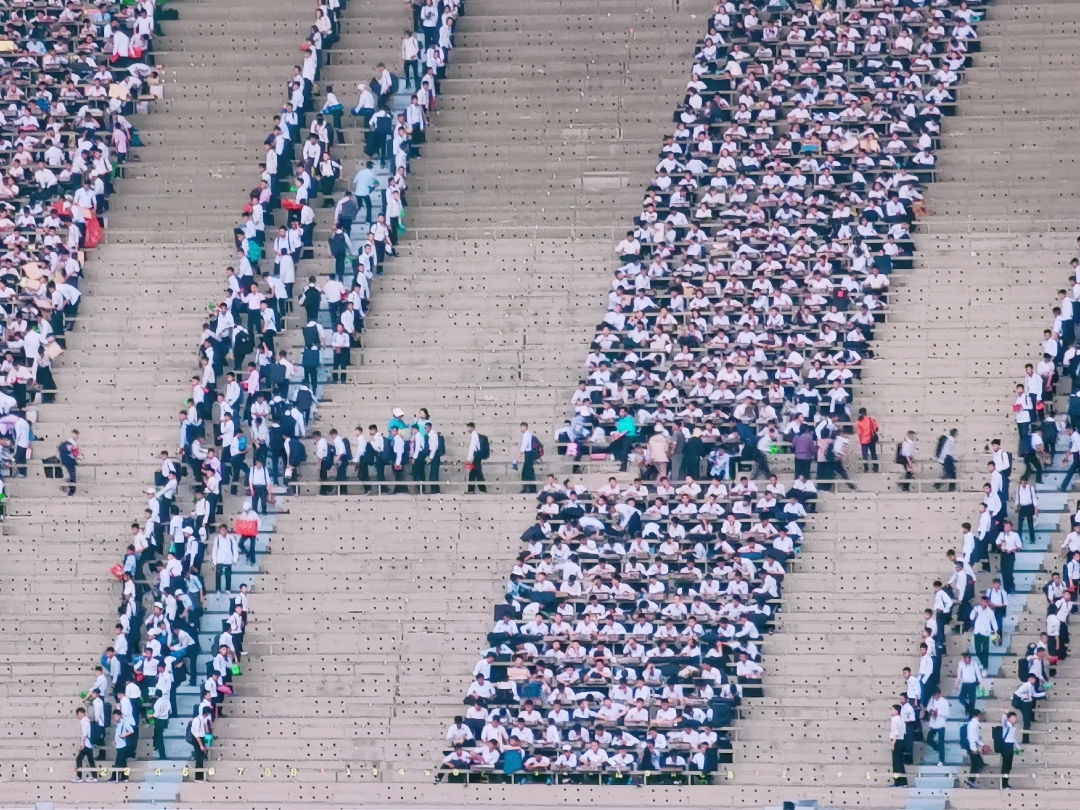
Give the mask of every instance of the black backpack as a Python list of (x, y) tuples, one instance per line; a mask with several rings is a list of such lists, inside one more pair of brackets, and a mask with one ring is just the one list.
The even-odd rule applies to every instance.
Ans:
[(906, 466), (906, 458), (902, 454), (902, 450), (903, 444), (901, 442), (897, 444), (895, 456), (895, 463), (897, 464)]
[(532, 443), (532, 450), (538, 460), (544, 457), (545, 450), (541, 441), (534, 436)]
[(490, 444), (487, 436), (482, 434), (478, 434), (479, 447), (477, 456), (479, 460), (486, 460), (490, 458)]
[(992, 731), (993, 749), (995, 753), (1002, 753), (1004, 748), (1003, 737), (1003, 731), (1002, 726), (993, 726)]
[(395, 457), (393, 446), (393, 437), (384, 437), (383, 448), (381, 455), (381, 461), (385, 464), (393, 464)]

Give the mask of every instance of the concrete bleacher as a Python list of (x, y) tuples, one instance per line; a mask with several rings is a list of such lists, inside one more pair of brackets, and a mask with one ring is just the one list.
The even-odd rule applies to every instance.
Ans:
[[(302, 782), (334, 778), (335, 786), (311, 786), (311, 800), (334, 799), (342, 781), (356, 780), (355, 793), (368, 801), (422, 802), (445, 796), (429, 783), (446, 722), (454, 711), (490, 616), (481, 596), (497, 600), (517, 542), (507, 542), (527, 522), (531, 503), (500, 497), (497, 507), (455, 497), (427, 500), (294, 500), (267, 570), (285, 597), (272, 603), (274, 633), (263, 637), (284, 676), (314, 672), (328, 712), (360, 712), (350, 736), (356, 757), (368, 770), (340, 766), (339, 721), (305, 719), (302, 705), (286, 713), (300, 729), (335, 726), (335, 741), (286, 788), (293, 801), (308, 799)], [(484, 90), (497, 91), (499, 63), (473, 70), (468, 54), (478, 3), (465, 15), (438, 119), (411, 187), (410, 227), (416, 230), (379, 284), (355, 383), (334, 388), (322, 410), (322, 425), (342, 428), (387, 418), (391, 407), (430, 408), (437, 427), (448, 436), (460, 435), (461, 422), (473, 418), (508, 455), (519, 418), (561, 420), (566, 405), (541, 391), (533, 398), (530, 381), (573, 383), (581, 347), (597, 315), (545, 323), (514, 321), (514, 309), (541, 310), (554, 302), (523, 271), (555, 272), (561, 243), (541, 240), (556, 227), (535, 219), (531, 231), (520, 223), (512, 186), (459, 185), (476, 197), (455, 202), (426, 192), (466, 180), (444, 177), (431, 185), (444, 160), (500, 154), (500, 138), (523, 141), (504, 150), (523, 161), (551, 134), (484, 129), (478, 112), (470, 120), (480, 128), (457, 132), (447, 113), (476, 104), (474, 95), (459, 100), (450, 89), (459, 75), (496, 77)], [(769, 699), (748, 707), (738, 732), (730, 783), (682, 793), (679, 801), (747, 804), (815, 790), (834, 803), (879, 807), (902, 806), (907, 794), (886, 791), (888, 754), (882, 739), (892, 693), (901, 690), (900, 667), (914, 664), (921, 609), (928, 604), (930, 581), (948, 567), (943, 552), (956, 542), (958, 524), (975, 510), (970, 496), (878, 497), (873, 492), (829, 498), (812, 521), (796, 575), (789, 580), (781, 632), (769, 639), (783, 651), (770, 657)], [(248, 769), (264, 750), (266, 764), (281, 767), (264, 742), (274, 730), (250, 720), (230, 718), (221, 771)], [(579, 266), (610, 262), (610, 246), (635, 206), (610, 209), (573, 247)], [(888, 395), (869, 401), (873, 381), (894, 374), (898, 355), (885, 349), (886, 359), (860, 389), (860, 401), (887, 424), (888, 435), (900, 435), (909, 425), (888, 409)], [(620, 802), (620, 797), (587, 788), (562, 788), (543, 800)], [(1011, 392), (1011, 377), (1003, 389), (977, 388), (978, 404), (995, 416)], [(337, 623), (346, 607), (357, 631), (339, 648), (323, 622)], [(193, 806), (223, 799), (227, 788), (209, 785), (184, 790)], [(587, 308), (593, 273), (578, 272), (569, 298)], [(469, 800), (500, 801), (511, 795), (501, 786), (468, 787)], [(497, 268), (516, 284), (492, 301), (491, 272)], [(544, 343), (543, 376), (534, 378), (535, 356), (526, 352), (539, 334)], [(508, 330), (476, 318), (493, 310), (506, 315)], [(372, 686), (338, 679), (352, 672), (377, 678)], [(418, 708), (413, 677), (430, 679)], [(498, 386), (518, 368), (526, 385)], [(486, 139), (483, 152), (468, 152), (471, 136)], [(308, 539), (321, 524), (333, 528), (315, 544)], [(367, 689), (374, 689), (379, 705), (364, 708)], [(930, 235), (945, 224), (941, 217), (926, 222)], [(531, 266), (543, 250), (553, 266)], [(402, 710), (386, 717), (388, 696)], [(393, 530), (393, 547), (377, 543)], [(319, 606), (333, 604), (334, 611), (320, 617)], [(930, 342), (933, 323), (919, 334)]]
[[(345, 722), (356, 760), (341, 764), (340, 721), (325, 720), (335, 739), (285, 786), (290, 801), (333, 801), (346, 781), (365, 801), (445, 802), (443, 789), (429, 785), (446, 721), (460, 708), (459, 699), (518, 543), (506, 541), (528, 523), (530, 501), (447, 497), (428, 499), (293, 499), (267, 571), (286, 597), (272, 604), (275, 633), (260, 640), (271, 648), (267, 688), (280, 695), (284, 682), (315, 676), (292, 694), (321, 690), (326, 710), (358, 714)], [(561, 309), (542, 321), (527, 314), (553, 304), (544, 281), (560, 269), (560, 241), (545, 239), (557, 226), (537, 217), (530, 232), (516, 214), (531, 201), (491, 192), (515, 188), (441, 177), (476, 197), (456, 202), (428, 194), (431, 173), (447, 174), (471, 158), (524, 152), (551, 135), (505, 128), (509, 110), (486, 98), (504, 128), (455, 130), (449, 114), (481, 103), (466, 91), (460, 101), (452, 89), (458, 76), (491, 78), (487, 93), (515, 66), (501, 62), (474, 67), (467, 54), (481, 12), (474, 1), (463, 20), (436, 128), (410, 188), (412, 236), (379, 284), (354, 384), (333, 388), (320, 424), (340, 428), (385, 419), (391, 407), (429, 408), (440, 432), (458, 438), (462, 422), (474, 418), (507, 458), (520, 418), (560, 423), (566, 402), (532, 396), (531, 381), (571, 383), (597, 313), (587, 310), (590, 279), (606, 277), (601, 266), (635, 206), (592, 213), (573, 250), (579, 267), (572, 296), (557, 292), (587, 308), (576, 323)], [(881, 789), (889, 781), (884, 731), (902, 667), (914, 665), (921, 611), (929, 602), (930, 581), (948, 568), (943, 552), (959, 540), (959, 524), (975, 512), (971, 494), (884, 497), (860, 493), (826, 497), (822, 512), (813, 518), (773, 645), (766, 700), (748, 707), (736, 735), (736, 762), (722, 785), (679, 792), (681, 803), (751, 804), (814, 792), (828, 803), (874, 807), (902, 806), (908, 793)], [(970, 415), (941, 394), (964, 390), (992, 423), (971, 429), (980, 441), (961, 446), (981, 464), (984, 444), (999, 433), (1010, 438), (1007, 405), (1014, 374), (988, 384), (973, 363), (961, 372), (947, 355), (932, 373), (919, 361), (947, 336), (1026, 360), (1046, 314), (1035, 292), (1003, 344), (994, 329), (978, 345), (943, 319), (922, 319), (923, 310), (906, 308), (922, 284), (928, 306), (931, 286), (946, 266), (931, 239), (955, 243), (948, 219), (927, 220), (917, 269), (878, 345), (885, 360), (871, 366), (857, 400), (879, 416), (890, 439), (912, 426), (921, 429), (925, 454), (940, 428), (967, 424)], [(621, 802), (618, 795), (583, 787), (556, 790), (477, 785), (467, 788), (468, 801), (499, 803)], [(277, 724), (245, 719), (229, 720), (222, 772), (263, 761), (278, 774), (284, 760), (256, 755)], [(184, 790), (183, 799), (195, 806), (237, 795), (218, 783)], [(345, 646), (317, 641), (343, 612), (356, 625)], [(948, 134), (941, 169), (968, 150)], [(490, 278), (496, 270), (517, 284), (499, 298)], [(299, 727), (312, 716), (299, 705), (286, 713)], [(546, 217), (553, 206), (541, 194), (532, 211)], [(651, 158), (642, 157), (639, 180), (617, 179), (640, 188)], [(932, 431), (916, 403), (933, 406)], [(662, 801), (651, 788), (633, 801)], [(539, 339), (545, 341), (542, 357), (526, 352)], [(986, 286), (971, 272), (963, 289)], [(305, 779), (334, 782), (305, 790)], [(484, 387), (462, 396), (466, 380)], [(394, 546), (377, 543), (393, 530)], [(518, 369), (521, 381), (499, 376)], [(995, 58), (989, 48), (975, 63)], [(301, 647), (285, 662), (290, 643)], [(925, 320), (916, 334), (907, 323)], [(952, 640), (950, 663), (961, 648)], [(283, 562), (278, 547), (296, 563)]]
[[(902, 808), (910, 794), (887, 789), (887, 707), (901, 687), (900, 667), (915, 665), (920, 613), (975, 502), (970, 493), (884, 496), (872, 492), (828, 496), (811, 522), (770, 650), (766, 698), (748, 704), (735, 736), (736, 762), (712, 788), (598, 788), (432, 785), (446, 725), (455, 712), (532, 509), (531, 498), (291, 499), (259, 580), (250, 669), (221, 726), (209, 785), (183, 785), (178, 806), (561, 804), (756, 806), (811, 795), (837, 807)], [(684, 2), (675, 14), (643, 4), (562, 4), (560, 13), (524, 13), (525, 4), (470, 0), (434, 128), (410, 187), (410, 236), (377, 285), (361, 370), (322, 407), (321, 429), (386, 420), (390, 407), (429, 408), (448, 441), (450, 461), (462, 457), (462, 424), (472, 418), (493, 440), (493, 458), (508, 458), (520, 420), (559, 425), (609, 278), (613, 245), (633, 214), (708, 5)], [(75, 733), (71, 714), (113, 621), (116, 588), (108, 579), (160, 450), (175, 444), (175, 419), (193, 366), (198, 317), (219, 289), (222, 265), (231, 258), (230, 228), (281, 89), (252, 87), (254, 76), (285, 77), (309, 18), (284, 4), (240, 2), (227, 11), (208, 3), (181, 3), (182, 17), (158, 43), (159, 63), (177, 72), (162, 106), (142, 122), (144, 175), (193, 189), (190, 195), (129, 194), (134, 177), (116, 194), (108, 241), (89, 266), (82, 322), (57, 370), (60, 403), (43, 408), (38, 430), (49, 453), (70, 426), (79, 426), (88, 461), (74, 499), (40, 476), (16, 484), (3, 546), (5, 738), (0, 800), (112, 806), (137, 798), (137, 787), (68, 785)], [(1040, 195), (1048, 180), (1073, 176), (1062, 156), (1076, 102), (1055, 95), (1055, 74), (1016, 93), (998, 92), (1008, 60), (1068, 60), (1074, 4), (1000, 5), (979, 30), (986, 36), (947, 136), (916, 265), (878, 337), (881, 360), (866, 371), (856, 401), (881, 419), (887, 440), (917, 428), (926, 454), (939, 431), (957, 424), (964, 454), (980, 458), (990, 438), (1015, 436), (1008, 410), (1013, 383), (1037, 345), (1053, 293), (1065, 278), (1077, 202), (1069, 193)], [(341, 49), (326, 73), (344, 102), (377, 61), (392, 62), (406, 17), (399, 3), (351, 1)], [(1016, 769), (1017, 787), (1009, 807), (1068, 808), (1075, 748), (1066, 738), (1029, 748)], [(1049, 728), (1067, 731), (1077, 719), (1073, 658), (1060, 667)], [(161, 342), (134, 335), (114, 315), (135, 308), (163, 326)], [(1027, 177), (985, 156), (1000, 146), (1002, 118), (1026, 167)], [(948, 801), (962, 808), (1001, 807), (999, 793), (953, 790)], [(211, 133), (226, 125), (246, 139), (238, 104), (251, 119), (249, 147), (237, 151)], [(258, 43), (259, 68), (229, 47), (237, 41)], [(621, 110), (586, 111), (617, 92), (628, 98)], [(969, 206), (974, 170), (985, 192), (979, 207)], [(210, 130), (198, 151), (183, 148), (197, 130)], [(195, 158), (211, 165), (204, 183), (190, 171)], [(560, 77), (552, 49), (576, 67)], [(624, 68), (630, 41), (630, 79), (614, 81)], [(1020, 121), (1020, 109), (1048, 111)], [(131, 305), (132, 278), (143, 292)], [(952, 663), (962, 642), (950, 638)]]
[[(0, 587), (4, 616), (2, 672), (5, 775), (1, 802), (12, 807), (46, 799), (61, 804), (118, 805), (138, 797), (139, 785), (71, 785), (78, 729), (73, 712), (93, 680), (93, 668), (112, 634), (120, 590), (108, 572), (121, 556), (132, 520), (140, 518), (160, 450), (177, 448), (177, 414), (189, 393), (198, 336), (208, 302), (221, 292), (224, 266), (234, 255), (229, 227), (249, 189), (267, 122), (278, 108), (282, 91), (249, 87), (253, 70), (285, 77), (295, 55), (283, 46), (248, 52), (245, 71), (213, 68), (215, 56), (280, 25), (280, 37), (298, 41), (305, 31), (288, 3), (231, 4), (176, 2), (182, 20), (164, 23), (165, 35), (155, 39), (156, 62), (167, 78), (165, 97), (152, 103), (150, 114), (136, 117), (143, 141), (111, 201), (106, 237), (86, 266), (79, 326), (67, 339), (67, 352), (55, 364), (57, 402), (41, 407), (29, 478), (9, 483), (10, 502), (3, 530), (4, 571)], [(52, 455), (71, 427), (80, 430), (84, 459), (75, 496), (66, 498), (57, 481), (45, 477), (39, 459)], [(140, 758), (152, 755), (144, 732)]]

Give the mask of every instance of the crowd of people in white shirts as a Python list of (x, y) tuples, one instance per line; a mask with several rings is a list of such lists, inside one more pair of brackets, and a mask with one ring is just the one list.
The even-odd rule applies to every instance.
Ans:
[[(199, 340), (199, 371), (191, 380), (191, 397), (179, 414), (177, 452), (165, 450), (141, 520), (131, 523), (131, 542), (113, 572), (121, 584), (120, 617), (80, 713), (77, 780), (95, 780), (110, 741), (115, 752), (113, 767), (104, 770), (112, 780), (127, 780), (141, 730), (152, 728), (154, 756), (168, 757), (165, 732), (170, 722), (184, 724), (184, 738), (195, 762), (194, 779), (205, 779), (215, 723), (242, 670), (243, 641), (250, 604), (247, 581), (233, 588), (233, 567), (255, 565), (260, 518), (274, 501), (274, 484), (307, 457), (303, 442), (317, 407), (318, 365), (295, 367), (274, 343), (293, 307), (295, 273), (301, 260), (314, 258), (314, 198), (321, 195), (333, 204), (330, 155), (343, 109), (328, 87), (321, 113), (314, 110), (314, 93), (326, 48), (337, 40), (344, 0), (330, 0), (319, 6), (301, 61), (288, 85), (287, 100), (269, 138), (259, 180), (237, 229), (238, 263), (226, 271), (227, 295), (211, 315)], [(338, 348), (317, 321), (324, 295), (305, 291), (297, 296), (317, 337), (313, 345)], [(178, 716), (177, 691), (185, 681), (199, 689), (192, 716)], [(273, 244), (274, 265), (263, 293), (256, 278), (264, 244)], [(200, 621), (211, 605), (211, 593), (224, 595), (212, 608), (225, 613), (221, 629), (205, 630)], [(226, 494), (244, 496), (242, 512), (232, 523), (222, 518)], [(298, 157), (292, 145), (304, 127), (323, 148), (317, 156), (307, 144)], [(289, 211), (289, 220), (271, 241), (263, 234), (278, 209)], [(330, 310), (343, 323), (346, 305), (333, 301)], [(205, 579), (204, 567), (208, 562), (215, 577), (212, 592)], [(290, 176), (297, 187), (289, 196), (284, 183)], [(193, 507), (182, 504), (191, 492)]]
[[(728, 727), (740, 700), (761, 693), (765, 644), (790, 557), (797, 553), (804, 517), (818, 497), (814, 479), (847, 478), (844, 460), (853, 423), (851, 391), (888, 303), (889, 274), (910, 262), (911, 231), (934, 165), (934, 147), (976, 37), (966, 3), (855, 4), (849, 9), (746, 3), (720, 3), (699, 46), (688, 87), (634, 228), (618, 246), (619, 265), (582, 382), (573, 395), (574, 416), (558, 436), (570, 460), (612, 454), (624, 470), (636, 460), (643, 475), (627, 488), (614, 479), (594, 494), (575, 481), (550, 479), (540, 491), (537, 524), (527, 531), (486, 651), (466, 696), (467, 711), (448, 729), (445, 768), (462, 778), (477, 770), (519, 780), (601, 777), (611, 782), (635, 771), (708, 772), (729, 755)], [(792, 451), (796, 480), (783, 484), (769, 466), (774, 455)]]

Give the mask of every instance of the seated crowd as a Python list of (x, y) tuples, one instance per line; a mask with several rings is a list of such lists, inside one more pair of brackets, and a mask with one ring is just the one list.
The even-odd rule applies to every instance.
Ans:
[(975, 36), (967, 3), (855, 3), (851, 10), (756, 4), (720, 3), (699, 48), (673, 133), (666, 141), (635, 227), (616, 248), (620, 261), (587, 364), (587, 375), (573, 396), (575, 414), (562, 436), (575, 460), (596, 450), (615, 455), (624, 469), (635, 447), (651, 461), (641, 431), (697, 433), (708, 443), (719, 437), (745, 459), (759, 461), (766, 476), (768, 454), (790, 449), (795, 436), (807, 430), (834, 437), (851, 422), (852, 385), (871, 350), (875, 325), (887, 315), (890, 272), (910, 264), (912, 227), (923, 204), (922, 184), (932, 179), (941, 117), (949, 114)]
[[(612, 454), (624, 471), (637, 460), (644, 477), (623, 489), (615, 478), (597, 492), (551, 478), (539, 495), (540, 513), (517, 563), (465, 700), (468, 710), (448, 729), (444, 768), (460, 780), (477, 771), (517, 780), (601, 779), (629, 782), (646, 773), (681, 782), (731, 759), (727, 729), (741, 700), (761, 694), (764, 641), (818, 488), (811, 479), (848, 478), (843, 463), (854, 423), (851, 389), (871, 351), (874, 328), (888, 313), (889, 274), (910, 264), (913, 226), (923, 204), (922, 184), (932, 180), (942, 115), (949, 115), (971, 51), (978, 46), (967, 2), (855, 2), (852, 6), (721, 1), (700, 41), (687, 88), (634, 227), (616, 247), (619, 263), (581, 384), (571, 397), (575, 415), (560, 432), (561, 450), (573, 461)], [(780, 451), (795, 455), (795, 481), (781, 484), (769, 462)], [(860, 411), (860, 443), (876, 462), (876, 421)]]
[(0, 117), (0, 315), (3, 325), (3, 357), (0, 361), (0, 454), (4, 474), (23, 476), (36, 412), (34, 401), (51, 402), (56, 389), (50, 366), (65, 346), (65, 335), (74, 325), (82, 295), (80, 288), (85, 250), (96, 246), (102, 238), (101, 215), (107, 212), (114, 181), (138, 135), (127, 117), (162, 84), (151, 54), (157, 10), (154, 2), (85, 4), (74, 1), (37, 4), (5, 3), (0, 11), (5, 31), (0, 37), (0, 85), (3, 95)]

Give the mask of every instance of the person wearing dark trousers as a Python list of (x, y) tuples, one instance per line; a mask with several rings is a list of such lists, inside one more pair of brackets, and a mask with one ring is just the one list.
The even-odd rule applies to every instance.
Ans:
[(921, 738), (921, 725), (914, 707), (908, 700), (906, 693), (900, 693), (901, 718), (905, 725), (905, 736), (903, 742), (903, 756), (905, 764), (913, 764), (914, 743)]
[(1015, 499), (1018, 515), (1018, 533), (1023, 536), (1025, 522), (1028, 527), (1031, 545), (1035, 543), (1035, 521), (1039, 513), (1038, 498), (1035, 488), (1030, 484), (1026, 475), (1021, 478), (1015, 493)]
[(205, 739), (211, 720), (213, 709), (208, 706), (204, 706), (200, 715), (192, 717), (187, 734), (187, 742), (193, 746), (193, 757), (195, 761), (194, 781), (204, 781), (206, 777), (205, 766), (208, 750)]
[(893, 704), (891, 715), (889, 737), (891, 749), (891, 764), (894, 787), (907, 787), (907, 781), (904, 760), (906, 725), (901, 716), (901, 708), (899, 704)]
[(1043, 466), (1039, 455), (1045, 448), (1045, 443), (1042, 434), (1042, 427), (1033, 430), (1030, 434), (1022, 457), (1025, 465), (1023, 476), (1030, 479), (1034, 476), (1035, 484), (1041, 484), (1043, 480)]
[(1012, 707), (1020, 712), (1023, 723), (1023, 744), (1028, 744), (1029, 740), (1028, 732), (1034, 720), (1034, 712), (1037, 700), (1044, 698), (1046, 693), (1038, 689), (1038, 677), (1031, 673), (1025, 682), (1020, 684), (1014, 692), (1011, 703)]
[(153, 747), (159, 759), (166, 759), (165, 738), (165, 733), (168, 727), (171, 709), (171, 702), (170, 695), (164, 694), (159, 690), (154, 690), (156, 698), (153, 707)]
[(70, 437), (59, 445), (58, 452), (60, 462), (67, 472), (69, 485), (67, 489), (67, 495), (74, 496), (76, 489), (76, 467), (80, 453), (78, 445), (79, 432), (72, 429)]
[(970, 611), (969, 618), (973, 633), (973, 638), (976, 658), (984, 670), (988, 667), (989, 659), (989, 645), (991, 637), (999, 631), (1000, 627), (998, 623), (996, 613), (991, 606), (988, 595), (984, 594), (977, 605)]
[(945, 650), (946, 628), (951, 618), (954, 600), (943, 588), (943, 584), (939, 579), (933, 583), (934, 591), (934, 607), (937, 629), (935, 637), (938, 646), (939, 654), (943, 654)]
[[(409, 449), (409, 460), (411, 467), (411, 476), (413, 481), (420, 482), (425, 481), (425, 473), (429, 452), (427, 437), (422, 434), (419, 427), (413, 426)], [(415, 489), (416, 494), (423, 494), (425, 490), (423, 484), (418, 484)]]
[(428, 481), (435, 482), (427, 488), (430, 494), (441, 494), (441, 488), (438, 483), (439, 479), (442, 459), (445, 453), (445, 440), (428, 422), (428, 444), (429, 454)]
[(868, 415), (865, 408), (860, 408), (858, 418), (856, 422), (856, 431), (859, 439), (861, 455), (864, 465), (864, 472), (870, 472), (870, 461), (873, 461), (873, 472), (879, 472), (877, 448), (879, 425), (873, 417)]
[(981, 786), (975, 778), (983, 771), (985, 764), (982, 756), (984, 745), (980, 722), (983, 716), (982, 712), (974, 711), (961, 731), (961, 741), (968, 754), (970, 762), (970, 773), (965, 785), (970, 788), (980, 788)]
[(270, 476), (263, 464), (263, 460), (257, 458), (249, 474), (248, 481), (252, 509), (259, 514), (266, 514), (269, 496)]
[(120, 710), (113, 710), (114, 742), (116, 754), (113, 771), (110, 777), (111, 781), (122, 782), (128, 781), (129, 777), (127, 772), (129, 755), (129, 748), (133, 747), (130, 742), (135, 732), (130, 721), (125, 720)]
[(393, 477), (396, 483), (393, 492), (397, 494), (402, 494), (408, 491), (403, 483), (404, 479), (404, 469), (406, 462), (408, 445), (397, 426), (390, 429), (391, 454)]
[[(956, 682), (956, 688), (959, 692), (959, 701), (969, 712), (975, 707), (978, 686), (985, 670), (976, 662), (972, 660), (970, 651), (965, 650), (962, 654), (962, 659), (958, 667)], [(977, 631), (976, 641), (979, 637)]]
[(79, 782), (84, 781), (97, 782), (94, 772), (96, 766), (93, 751), (91, 724), (84, 708), (80, 707), (75, 710), (80, 726), (80, 739), (76, 762), (76, 776), (74, 781)]
[(935, 489), (940, 489), (944, 486), (950, 493), (956, 490), (955, 482), (957, 478), (956, 458), (958, 429), (951, 429), (948, 435), (942, 437), (938, 448), (937, 459), (942, 466), (942, 478), (949, 484), (935, 484)]
[(1001, 754), (1002, 758), (1001, 767), (1001, 789), (1011, 789), (1010, 778), (1017, 739), (1018, 716), (1016, 712), (1011, 711), (1003, 715), (1001, 734), (1002, 738), (1001, 745)]
[(487, 439), (477, 432), (474, 423), (470, 422), (466, 425), (469, 436), (469, 444), (466, 456), (466, 468), (468, 472), (468, 479), (469, 483), (467, 491), (471, 495), (478, 491), (483, 493), (487, 492), (486, 484), (478, 483), (485, 481), (482, 464), (485, 458), (485, 452), (489, 453), (490, 451)]
[(536, 456), (533, 432), (530, 431), (528, 423), (522, 421), (520, 428), (522, 437), (519, 449), (518, 461), (521, 466), (521, 476), (522, 484), (521, 494), (536, 493), (535, 479), (536, 480), (534, 465)]
[(1015, 567), (1016, 553), (1022, 549), (1023, 545), (1019, 534), (1014, 531), (1012, 521), (1006, 519), (1003, 524), (1003, 530), (997, 539), (997, 545), (1000, 551), (1000, 576), (1004, 589), (1010, 593), (1015, 591), (1014, 571)]
[[(1066, 429), (1066, 434), (1069, 440), (1069, 448), (1068, 452), (1070, 460), (1070, 465), (1066, 472), (1066, 476), (1060, 487), (1061, 492), (1067, 491), (1073, 476), (1080, 472), (1080, 435), (1071, 424)], [(1070, 397), (1070, 401), (1078, 398), (1076, 397)]]
[(908, 431), (905, 439), (901, 444), (898, 450), (897, 463), (904, 467), (903, 480), (900, 485), (901, 492), (910, 492), (911, 486), (909, 482), (915, 478), (916, 460), (916, 433), (913, 431)]
[(1012, 458), (1011, 454), (1007, 451), (1002, 449), (1000, 439), (994, 439), (991, 443), (991, 447), (995, 469), (1000, 474), (1002, 479), (1001, 496), (1002, 501), (1007, 503), (1009, 496), (1009, 492), (1010, 476), (1013, 471)]
[(932, 698), (925, 708), (928, 718), (929, 726), (926, 741), (927, 746), (936, 752), (939, 766), (945, 764), (946, 745), (945, 734), (949, 713), (949, 701), (943, 697), (940, 688), (936, 688)]

